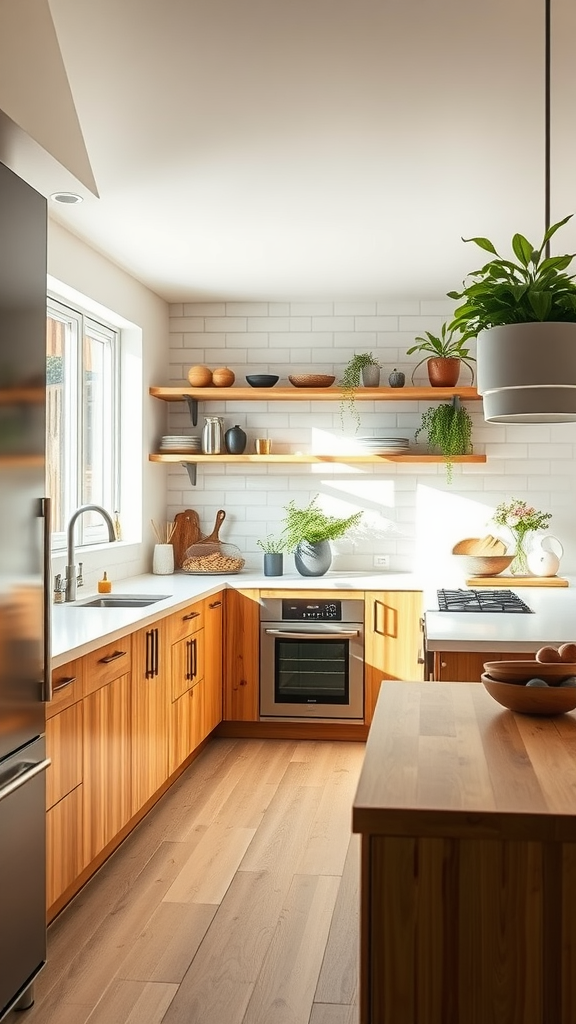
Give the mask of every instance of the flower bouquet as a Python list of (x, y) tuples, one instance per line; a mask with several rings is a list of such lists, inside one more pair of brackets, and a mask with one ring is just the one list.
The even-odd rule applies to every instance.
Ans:
[(508, 527), (514, 539), (515, 545), (515, 556), (509, 571), (514, 575), (529, 575), (527, 561), (526, 538), (528, 533), (547, 527), (552, 515), (548, 513), (539, 511), (522, 500), (513, 498), (508, 501), (501, 502), (497, 507), (491, 520), (496, 524)]

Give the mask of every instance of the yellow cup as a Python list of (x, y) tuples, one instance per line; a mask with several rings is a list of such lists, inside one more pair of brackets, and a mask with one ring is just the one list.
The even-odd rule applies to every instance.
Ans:
[(255, 441), (255, 450), (257, 454), (262, 455), (266, 455), (271, 453), (271, 440), (267, 438), (257, 438)]

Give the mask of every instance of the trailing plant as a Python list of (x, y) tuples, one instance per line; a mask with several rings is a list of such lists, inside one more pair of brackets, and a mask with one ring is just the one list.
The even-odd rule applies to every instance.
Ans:
[(344, 425), (344, 416), (347, 411), (356, 418), (356, 433), (360, 424), (360, 419), (355, 404), (355, 389), (360, 385), (363, 369), (368, 366), (376, 366), (381, 369), (382, 365), (370, 351), (363, 353), (356, 353), (352, 356), (344, 370), (342, 377), (339, 383), (344, 391), (340, 408), (342, 425)]
[(468, 337), (475, 337), (481, 331), (497, 326), (528, 322), (576, 322), (576, 276), (565, 273), (576, 254), (545, 257), (546, 246), (555, 233), (571, 219), (572, 214), (547, 229), (539, 248), (535, 248), (522, 234), (514, 234), (511, 244), (517, 263), (501, 257), (490, 240), (484, 237), (462, 238), (466, 242), (472, 242), (496, 257), (478, 270), (471, 272), (464, 281), (462, 290), (447, 293), (450, 298), (465, 301), (455, 311), (450, 327), (461, 331)]
[(263, 540), (257, 540), (257, 545), (260, 546), (264, 553), (282, 553), (286, 548), (286, 544), (283, 537), (274, 537), (273, 535), (269, 535)]
[(305, 508), (297, 507), (293, 499), (285, 507), (285, 513), (283, 536), (286, 548), (292, 552), (303, 540), (312, 543), (318, 543), (322, 541), (338, 539), (359, 523), (363, 513), (362, 511), (354, 513), (348, 517), (341, 518), (329, 515), (322, 511), (317, 505), (318, 495), (317, 494)]
[(422, 415), (422, 421), (415, 433), (416, 442), (423, 431), (427, 434), (428, 445), (439, 449), (445, 460), (446, 466), (447, 482), (451, 484), (453, 475), (453, 456), (471, 454), (472, 450), (471, 438), (472, 420), (466, 408), (461, 405), (459, 400), (455, 399), (452, 403), (429, 407)]
[(430, 358), (459, 358), (467, 367), (471, 373), (473, 384), (474, 380), (474, 372), (469, 361), (475, 361), (475, 357), (470, 355), (469, 349), (465, 345), (467, 340), (474, 335), (469, 332), (462, 334), (459, 329), (445, 322), (441, 326), (440, 334), (435, 336), (430, 332), (424, 331), (425, 337), (417, 336), (414, 340), (419, 343), (406, 350), (408, 355), (418, 352), (431, 353), (418, 362), (412, 373), (412, 383), (414, 383), (414, 375), (419, 367)]

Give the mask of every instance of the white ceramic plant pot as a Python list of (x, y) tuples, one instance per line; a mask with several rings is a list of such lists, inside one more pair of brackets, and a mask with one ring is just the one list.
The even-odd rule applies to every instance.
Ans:
[(543, 322), (514, 324), (492, 328), (479, 334), (477, 342), (477, 374), (478, 390), (483, 398), (485, 420), (497, 422), (559, 422), (576, 420), (576, 323)]
[(550, 577), (557, 574), (560, 564), (560, 559), (563, 554), (563, 546), (557, 538), (548, 535), (542, 538), (538, 538), (527, 557), (527, 562), (529, 570), (533, 575), (541, 577)]

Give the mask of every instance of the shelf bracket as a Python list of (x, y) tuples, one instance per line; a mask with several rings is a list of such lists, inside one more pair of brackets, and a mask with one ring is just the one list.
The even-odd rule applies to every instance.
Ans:
[(452, 398), (452, 405), (455, 411), (461, 408), (461, 400), (459, 395), (454, 395)]
[(198, 400), (194, 398), (187, 395), (182, 396), (186, 401), (188, 405), (190, 417), (192, 422), (193, 426), (196, 426), (198, 421)]
[(196, 463), (184, 463), (183, 461), (182, 465), (186, 468), (191, 486), (196, 486), (197, 480), (197, 467)]

